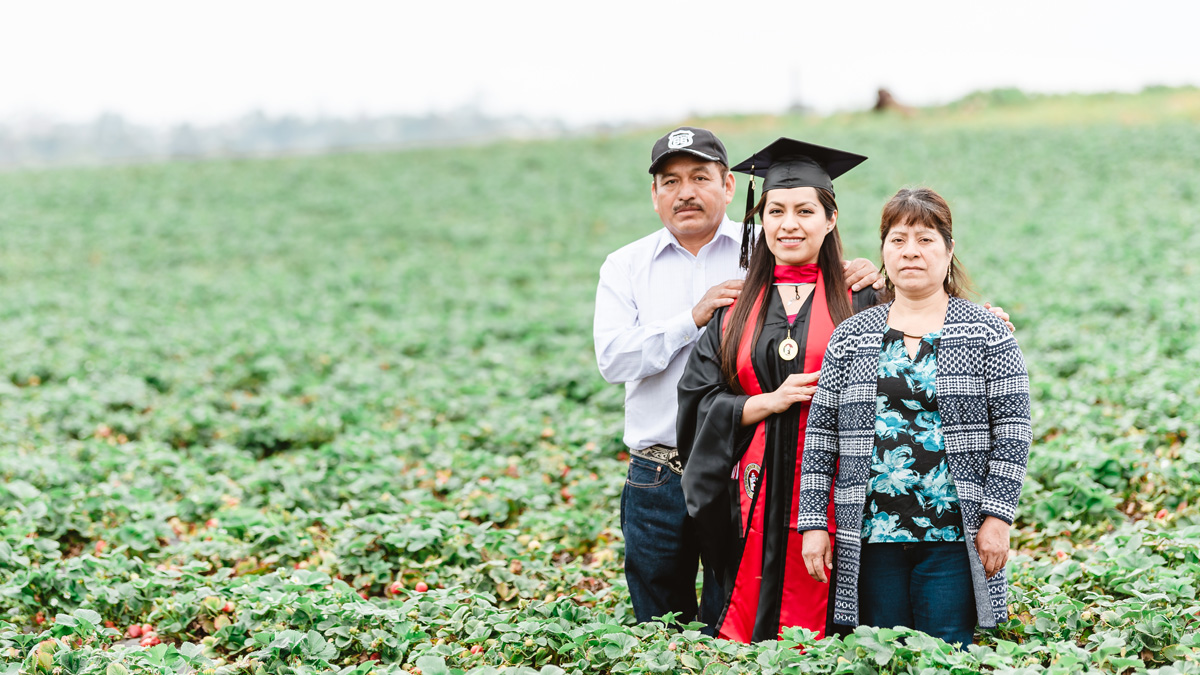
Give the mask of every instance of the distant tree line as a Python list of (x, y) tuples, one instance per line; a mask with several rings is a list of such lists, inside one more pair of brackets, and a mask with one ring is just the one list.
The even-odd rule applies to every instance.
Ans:
[(101, 163), (148, 160), (319, 153), (361, 149), (447, 144), (486, 140), (502, 137), (542, 137), (566, 133), (567, 125), (557, 120), (536, 120), (521, 116), (492, 117), (471, 106), (451, 112), (418, 116), (392, 116), (341, 118), (324, 117), (312, 119), (289, 115), (273, 117), (255, 111), (233, 121), (205, 126), (188, 124), (160, 127), (135, 124), (118, 114), (106, 113), (87, 123), (64, 123), (38, 118), (0, 123), (0, 167)]

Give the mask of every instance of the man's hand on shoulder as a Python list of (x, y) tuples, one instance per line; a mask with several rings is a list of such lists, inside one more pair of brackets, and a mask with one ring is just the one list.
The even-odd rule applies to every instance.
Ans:
[(860, 258), (850, 261), (842, 261), (847, 283), (853, 291), (858, 291), (872, 285), (877, 291), (884, 288), (885, 281), (871, 261), (864, 258)]
[(1010, 315), (999, 306), (992, 306), (991, 303), (984, 303), (983, 307), (1000, 319), (1005, 322), (1010, 331), (1011, 332), (1015, 333), (1015, 326), (1010, 320)]
[(738, 298), (744, 283), (741, 279), (732, 279), (710, 288), (692, 310), (692, 316), (697, 328), (702, 328), (711, 320), (713, 315), (718, 308), (731, 305)]

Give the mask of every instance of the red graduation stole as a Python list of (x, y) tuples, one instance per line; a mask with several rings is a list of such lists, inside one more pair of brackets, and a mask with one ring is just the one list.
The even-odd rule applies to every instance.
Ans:
[[(762, 569), (764, 506), (755, 501), (762, 478), (762, 463), (766, 441), (766, 420), (756, 425), (752, 441), (734, 471), (733, 479), (739, 481), (740, 526), (744, 539), (744, 548), (735, 583), (722, 624), (718, 628), (720, 637), (746, 642), (751, 642), (761, 589)], [(787, 557), (790, 573), (784, 578), (779, 630), (789, 626), (804, 626), (824, 636), (828, 586), (812, 579), (804, 568), (802, 556), (802, 536), (796, 531), (802, 459), (809, 401), (801, 405), (787, 537)], [(811, 373), (819, 370), (834, 327), (828, 308), (823, 277), (818, 270), (807, 327), (802, 373)], [(762, 309), (766, 288), (755, 300), (740, 341), (737, 360), (738, 382), (746, 394), (756, 395), (764, 393), (752, 364), (753, 325)], [(830, 533), (835, 530), (831, 491), (828, 515)], [(726, 312), (722, 328), (726, 331), (732, 310)]]

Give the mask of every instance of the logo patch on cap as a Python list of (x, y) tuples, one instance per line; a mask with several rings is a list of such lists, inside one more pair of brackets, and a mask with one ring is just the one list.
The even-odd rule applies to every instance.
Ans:
[(694, 133), (691, 130), (681, 129), (671, 133), (668, 138), (668, 147), (671, 149), (679, 149), (688, 147), (692, 145)]

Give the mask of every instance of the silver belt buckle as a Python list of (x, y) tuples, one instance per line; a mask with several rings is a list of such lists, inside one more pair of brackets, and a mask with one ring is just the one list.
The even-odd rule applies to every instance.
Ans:
[(677, 448), (657, 444), (641, 450), (631, 450), (631, 454), (659, 464), (664, 465), (677, 475), (682, 475), (682, 465), (679, 459)]

